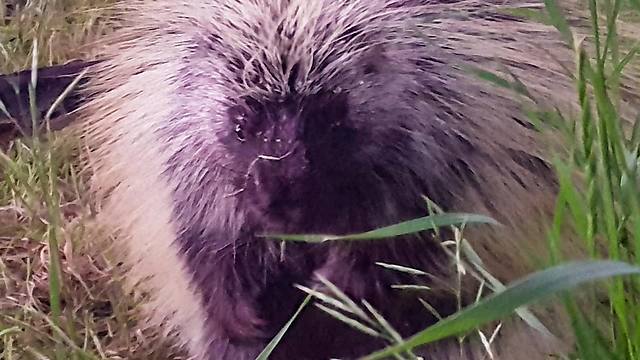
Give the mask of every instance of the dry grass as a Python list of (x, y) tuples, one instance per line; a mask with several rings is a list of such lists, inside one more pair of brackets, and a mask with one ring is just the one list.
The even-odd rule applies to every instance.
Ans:
[[(7, 153), (0, 153), (0, 271), (0, 359), (181, 359), (160, 341), (155, 330), (142, 328), (133, 298), (123, 292), (121, 270), (104, 256), (108, 252), (99, 233), (89, 225), (92, 214), (91, 201), (86, 198), (86, 174), (79, 173), (76, 163), (78, 148), (72, 138), (62, 133), (51, 137), (47, 143), (15, 141)], [(11, 16), (0, 22), (0, 70), (6, 73), (30, 67), (34, 42), (37, 38), (37, 61), (42, 65), (60, 63), (73, 58), (91, 56), (81, 49), (110, 28), (105, 20), (111, 0), (76, 0), (0, 1), (0, 16), (13, 3), (27, 3), (25, 8), (13, 10)], [(55, 276), (57, 263), (60, 267), (60, 277)], [(51, 253), (49, 247), (57, 247), (59, 251)], [(51, 255), (59, 254), (59, 261)], [(102, 246), (95, 245), (100, 238)]]
[(38, 64), (43, 65), (50, 65), (67, 61), (68, 59), (92, 56), (87, 45), (97, 40), (99, 36), (109, 31), (110, 25), (106, 17), (113, 0), (0, 0), (0, 19), (0, 71), (9, 72), (28, 68), (31, 64), (33, 41), (37, 39), (38, 47)]

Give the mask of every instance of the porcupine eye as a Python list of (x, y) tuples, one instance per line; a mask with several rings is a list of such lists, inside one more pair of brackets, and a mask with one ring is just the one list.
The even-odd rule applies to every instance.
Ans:
[(239, 141), (243, 142), (246, 140), (244, 135), (244, 131), (241, 125), (240, 124), (236, 124), (235, 130), (236, 136)]
[(237, 105), (229, 108), (229, 115), (232, 122), (233, 130), (238, 141), (242, 142), (246, 141), (245, 129), (247, 117), (247, 112), (243, 105)]

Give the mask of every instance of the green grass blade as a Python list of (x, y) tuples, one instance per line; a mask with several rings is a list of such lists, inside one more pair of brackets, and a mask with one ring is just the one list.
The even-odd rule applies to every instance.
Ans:
[(381, 359), (401, 351), (405, 351), (414, 347), (429, 343), (473, 329), (488, 322), (498, 320), (510, 314), (515, 310), (524, 305), (559, 292), (569, 290), (584, 283), (614, 276), (640, 274), (640, 268), (621, 262), (604, 261), (596, 262), (587, 261), (566, 264), (550, 268), (533, 274), (515, 283), (504, 290), (486, 298), (474, 305), (444, 319), (436, 324), (413, 336), (404, 342), (369, 355), (363, 359), (369, 360)]
[(546, 0), (544, 1), (550, 23), (561, 33), (567, 43), (573, 47), (573, 36), (570, 27), (568, 23), (564, 17), (560, 8), (555, 0)]
[(591, 23), (594, 40), (595, 52), (596, 60), (599, 68), (604, 69), (604, 62), (603, 57), (601, 54), (602, 48), (601, 50), (601, 45), (599, 25), (599, 17), (598, 12), (597, 5), (595, 0), (589, 0), (589, 7), (591, 18)]
[(619, 14), (621, 4), (621, 0), (615, 0), (612, 5), (609, 1), (604, 2), (607, 8), (607, 32), (603, 52), (603, 56), (611, 55), (613, 61), (616, 65), (619, 61), (619, 52), (618, 45), (616, 20)]
[(497, 13), (501, 13), (513, 16), (519, 17), (543, 24), (548, 25), (552, 25), (546, 13), (542, 11), (537, 9), (518, 7), (508, 8), (498, 9)]
[(618, 63), (615, 67), (611, 75), (611, 76), (615, 78), (619, 78), (622, 72), (627, 65), (633, 60), (636, 55), (640, 50), (640, 45), (637, 45), (627, 52), (627, 53)]
[(311, 295), (307, 295), (307, 296), (299, 307), (294, 314), (283, 327), (276, 335), (267, 345), (263, 351), (259, 354), (256, 360), (267, 360), (270, 355), (280, 342), (290, 327), (301, 312), (311, 299), (312, 297)]
[(578, 354), (582, 360), (609, 360), (618, 359), (618, 357), (607, 349), (606, 343), (598, 333), (595, 324), (592, 324), (578, 309), (574, 301), (568, 298), (566, 306), (572, 319), (572, 324), (576, 338)]
[(588, 232), (589, 226), (588, 222), (587, 207), (582, 200), (579, 193), (576, 189), (571, 177), (571, 169), (566, 165), (560, 162), (556, 162), (556, 170), (558, 174), (558, 180), (560, 188), (559, 192), (569, 208), (572, 215), (572, 218), (575, 223), (575, 227), (583, 239), (588, 239), (589, 237)]
[(482, 69), (475, 67), (468, 66), (467, 69), (477, 77), (482, 80), (488, 81), (494, 85), (507, 89), (515, 90), (512, 83), (506, 79), (492, 72)]
[(515, 74), (514, 74), (507, 69), (504, 70), (513, 78), (513, 82), (493, 72), (489, 71), (479, 68), (471, 66), (466, 66), (465, 69), (474, 75), (481, 80), (489, 82), (496, 86), (511, 90), (523, 96), (528, 98), (532, 98), (532, 96), (525, 84), (518, 79)]
[(388, 238), (415, 233), (422, 231), (433, 230), (440, 227), (464, 224), (488, 224), (499, 225), (493, 218), (480, 215), (460, 213), (450, 213), (448, 214), (437, 214), (407, 221), (363, 233), (347, 235), (331, 235), (313, 234), (309, 235), (297, 234), (272, 234), (258, 235), (261, 237), (275, 238), (283, 240), (316, 243), (328, 241), (345, 240), (367, 240)]
[(637, 152), (640, 148), (640, 113), (636, 118), (633, 126), (631, 138), (630, 138), (628, 146), (629, 146), (630, 150)]

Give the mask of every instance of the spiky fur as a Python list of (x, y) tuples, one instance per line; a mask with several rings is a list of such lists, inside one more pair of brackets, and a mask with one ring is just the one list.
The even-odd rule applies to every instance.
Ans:
[[(367, 106), (380, 103), (379, 112), (402, 91), (413, 92), (411, 100), (427, 118), (400, 132), (410, 141), (410, 149), (388, 150), (394, 188), (380, 181), (374, 183), (379, 199), (363, 204), (360, 212), (350, 208), (335, 214), (335, 224), (314, 224), (302, 230), (343, 232), (368, 229), (406, 219), (421, 207), (420, 191), (452, 210), (478, 212), (495, 216), (505, 226), (467, 231), (467, 235), (494, 275), (507, 282), (530, 271), (530, 255), (544, 256), (544, 221), (553, 204), (555, 186), (552, 173), (544, 160), (544, 147), (528, 124), (512, 94), (486, 85), (464, 72), (464, 65), (473, 64), (493, 69), (500, 63), (515, 72), (541, 99), (568, 98), (571, 84), (554, 58), (567, 59), (568, 53), (551, 28), (496, 14), (497, 5), (483, 1), (429, 2), (422, 8), (391, 0), (299, 0), (137, 1), (122, 2), (123, 28), (104, 50), (103, 61), (93, 67), (89, 91), (93, 98), (79, 116), (90, 152), (96, 191), (105, 199), (99, 220), (120, 238), (131, 268), (131, 284), (141, 283), (155, 295), (147, 306), (153, 324), (166, 323), (167, 332), (175, 329), (196, 359), (248, 359), (254, 357), (292, 309), (298, 297), (282, 305), (269, 326), (257, 309), (272, 300), (259, 297), (244, 285), (261, 289), (270, 277), (300, 271), (272, 287), (279, 290), (296, 282), (314, 284), (313, 273), (323, 274), (353, 296), (372, 297), (366, 283), (387, 285), (398, 278), (380, 274), (360, 262), (388, 261), (421, 268), (445, 280), (451, 275), (447, 258), (432, 245), (416, 246), (415, 238), (377, 245), (322, 245), (315, 248), (290, 246), (283, 256), (277, 243), (245, 236), (245, 225), (258, 221), (242, 196), (228, 196), (244, 189), (231, 179), (252, 172), (251, 165), (236, 161), (222, 140), (229, 130), (224, 121), (229, 103), (243, 96), (268, 101), (289, 96), (309, 97), (327, 89), (359, 99)], [(349, 358), (380, 346), (310, 312), (299, 320), (276, 358), (312, 358), (316, 354), (330, 354)], [(549, 344), (522, 325), (514, 324), (498, 343), (500, 359), (541, 359)], [(474, 358), (484, 351), (476, 346), (461, 352), (453, 341), (425, 349), (426, 358)], [(375, 83), (378, 94), (359, 81), (357, 69), (369, 56), (378, 62), (386, 83)], [(433, 299), (444, 313), (453, 311), (453, 298), (436, 289)], [(310, 319), (319, 321), (336, 334), (308, 334)], [(395, 300), (377, 299), (398, 323)], [(418, 14), (426, 14), (426, 22), (411, 21)], [(508, 6), (528, 5), (523, 1), (512, 0)], [(227, 285), (237, 277), (243, 285)], [(415, 326), (401, 329), (404, 336)]]

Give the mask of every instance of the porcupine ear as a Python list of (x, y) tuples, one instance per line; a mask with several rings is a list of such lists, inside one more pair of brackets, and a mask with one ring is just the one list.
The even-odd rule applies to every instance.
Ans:
[[(29, 69), (10, 74), (0, 75), (0, 99), (6, 108), (6, 112), (0, 110), (0, 138), (6, 140), (22, 134), (30, 134), (32, 129), (29, 89), (32, 71)], [(97, 61), (75, 60), (64, 64), (38, 68), (37, 73), (36, 96), (36, 110), (41, 120), (56, 100), (71, 84), (82, 71)], [(51, 130), (59, 130), (67, 126), (71, 120), (67, 115), (75, 111), (84, 101), (77, 89), (88, 80), (84, 77), (79, 83), (63, 100), (51, 116)]]

